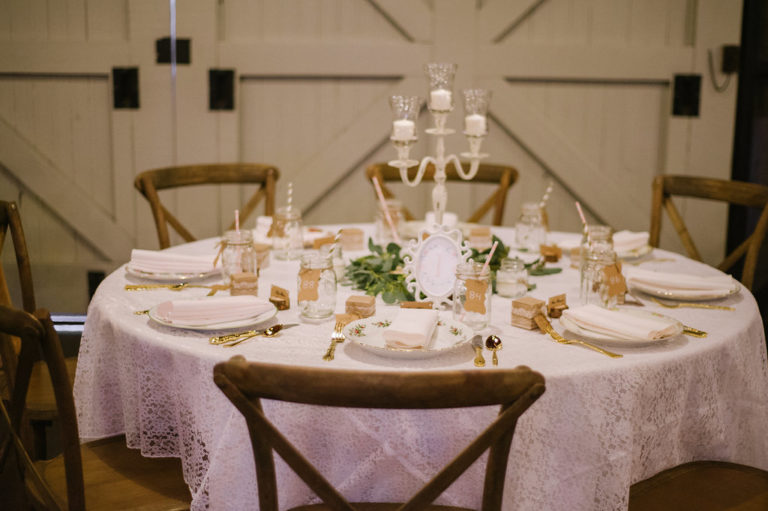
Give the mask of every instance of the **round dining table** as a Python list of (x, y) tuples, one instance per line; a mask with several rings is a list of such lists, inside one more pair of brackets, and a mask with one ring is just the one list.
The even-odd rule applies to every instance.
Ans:
[[(545, 375), (547, 392), (519, 419), (511, 450), (504, 491), (503, 510), (626, 510), (630, 485), (672, 466), (694, 460), (727, 460), (768, 470), (768, 366), (763, 325), (755, 298), (741, 285), (737, 293), (708, 303), (730, 306), (733, 310), (662, 307), (645, 294), (635, 293), (641, 304), (623, 307), (656, 312), (708, 333), (704, 338), (681, 335), (656, 343), (603, 346), (624, 356), (615, 359), (580, 346), (555, 343), (547, 334), (511, 326), (511, 299), (493, 295), (490, 324), (481, 334), (497, 334), (504, 343), (498, 355), (500, 369), (525, 365)], [(143, 282), (119, 268), (100, 284), (90, 304), (80, 349), (74, 391), (82, 441), (124, 434), (129, 447), (139, 449), (145, 457), (180, 457), (194, 509), (256, 509), (258, 504), (255, 468), (245, 419), (213, 383), (213, 365), (236, 355), (262, 362), (341, 369), (407, 371), (494, 370), (486, 351), (486, 367), (474, 367), (471, 345), (432, 357), (413, 359), (376, 354), (350, 341), (339, 344), (332, 361), (324, 360), (335, 320), (303, 322), (296, 308), (298, 261), (272, 260), (259, 276), (259, 296), (268, 297), (273, 283), (289, 291), (292, 308), (278, 312), (271, 321), (300, 324), (273, 337), (256, 337), (231, 348), (208, 344), (211, 332), (182, 329), (159, 324), (140, 312), (167, 300), (205, 297), (208, 288), (125, 290), (125, 285)], [(499, 411), (495, 406), (461, 410), (397, 410), (339, 409), (264, 401), (265, 414), (350, 501), (404, 501), (478, 434)], [(547, 267), (562, 267), (562, 273), (529, 278), (536, 287), (528, 295), (544, 300), (564, 292), (569, 305), (579, 305), (579, 273), (565, 256)], [(437, 503), (480, 508), (485, 456), (442, 494)], [(625, 264), (641, 263), (645, 269), (706, 276), (721, 274), (717, 269), (670, 252), (658, 250)], [(276, 456), (280, 508), (319, 502), (306, 485)], [(167, 249), (179, 253), (215, 256), (218, 239), (207, 239)], [(335, 312), (344, 312), (346, 298), (362, 291), (339, 285)], [(386, 304), (378, 297), (375, 316), (393, 318), (399, 306)], [(575, 233), (549, 233), (549, 242), (567, 244), (579, 238)], [(514, 245), (514, 228), (491, 229), (508, 246)], [(372, 234), (371, 224), (350, 225)], [(368, 252), (345, 252), (352, 259)], [(451, 318), (452, 311), (440, 311), (440, 317)], [(566, 334), (557, 319), (552, 326)], [(333, 233), (341, 226), (325, 226)]]

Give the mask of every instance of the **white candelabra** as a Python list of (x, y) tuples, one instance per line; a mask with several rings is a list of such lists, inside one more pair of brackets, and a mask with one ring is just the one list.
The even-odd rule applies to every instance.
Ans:
[[(416, 96), (391, 96), (390, 105), (394, 118), (391, 139), (398, 153), (398, 159), (388, 162), (390, 166), (399, 168), (402, 181), (409, 186), (414, 187), (420, 184), (428, 165), (433, 164), (435, 168), (434, 178), (435, 186), (432, 192), (433, 209), (436, 223), (442, 224), (447, 201), (447, 193), (445, 185), (447, 164), (452, 162), (458, 174), (463, 180), (472, 180), (477, 173), (481, 159), (486, 158), (488, 154), (480, 153), (480, 148), (487, 133), (487, 111), (491, 92), (483, 89), (469, 89), (463, 91), (465, 115), (464, 122), (464, 134), (468, 140), (470, 151), (461, 153), (461, 157), (469, 160), (470, 164), (469, 170), (465, 171), (460, 160), (455, 154), (445, 155), (445, 137), (456, 132), (446, 127), (448, 116), (453, 110), (453, 82), (456, 69), (456, 64), (431, 63), (424, 66), (429, 80), (429, 91), (428, 108), (434, 121), (434, 127), (425, 130), (427, 134), (436, 137), (436, 156), (425, 156), (420, 162), (409, 158), (411, 149), (418, 139), (415, 128), (417, 119), (421, 109), (422, 99)], [(408, 175), (408, 168), (419, 165), (418, 171), (412, 180)]]

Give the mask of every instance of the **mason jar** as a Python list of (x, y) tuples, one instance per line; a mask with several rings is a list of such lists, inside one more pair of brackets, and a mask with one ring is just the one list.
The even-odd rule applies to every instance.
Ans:
[(272, 230), (273, 254), (276, 259), (285, 260), (290, 260), (299, 258), (303, 249), (303, 225), (300, 211), (291, 207), (281, 207), (275, 213), (273, 217)]
[(331, 254), (313, 251), (304, 253), (301, 258), (297, 282), (298, 295), (297, 299), (300, 315), (305, 318), (315, 320), (327, 318), (334, 313), (336, 302), (337, 283)]
[(540, 245), (546, 242), (546, 231), (539, 203), (533, 202), (529, 202), (522, 205), (521, 215), (515, 226), (516, 243), (518, 248), (522, 248), (532, 252), (538, 252)]
[(256, 273), (256, 257), (254, 249), (252, 231), (248, 230), (231, 230), (225, 232), (221, 256), (222, 264), (222, 273), (225, 282), (228, 282), (232, 274), (247, 272), (252, 273)]
[(468, 262), (457, 266), (453, 295), (453, 318), (468, 325), (475, 330), (483, 329), (490, 323), (491, 311), (491, 301), (492, 291), (490, 279), (490, 269), (486, 267), (483, 271), (483, 265), (475, 262)]
[(402, 204), (400, 200), (394, 199), (388, 199), (382, 204), (379, 200), (377, 203), (377, 211), (375, 219), (375, 230), (376, 242), (383, 246), (395, 241), (387, 216), (391, 219), (394, 230), (399, 232), (402, 214)]
[(607, 284), (604, 280), (604, 269), (609, 266), (615, 264), (617, 259), (610, 239), (592, 239), (582, 258), (581, 273), (581, 287), (580, 296), (583, 304), (597, 304), (611, 309), (617, 305), (617, 296), (609, 296)]
[(525, 295), (528, 290), (528, 271), (523, 261), (518, 258), (511, 259), (507, 258), (503, 260), (499, 269), (496, 273), (496, 291), (501, 296), (511, 298), (519, 298)]

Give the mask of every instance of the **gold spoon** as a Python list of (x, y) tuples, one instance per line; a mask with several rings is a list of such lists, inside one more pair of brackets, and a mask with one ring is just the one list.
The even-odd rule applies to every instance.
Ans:
[(243, 342), (256, 336), (272, 337), (276, 335), (277, 333), (283, 329), (283, 324), (277, 324), (267, 328), (261, 332), (252, 331), (245, 335), (245, 336), (227, 344), (222, 344), (222, 346), (226, 348), (230, 348), (235, 346)]
[(493, 352), (492, 361), (494, 367), (498, 365), (497, 351), (502, 349), (502, 341), (497, 335), (491, 335), (486, 339), (485, 344), (486, 348)]
[(473, 348), (475, 352), (474, 365), (477, 367), (484, 367), (486, 363), (482, 353), (483, 347), (482, 337), (479, 335), (477, 335), (472, 338), (471, 343)]

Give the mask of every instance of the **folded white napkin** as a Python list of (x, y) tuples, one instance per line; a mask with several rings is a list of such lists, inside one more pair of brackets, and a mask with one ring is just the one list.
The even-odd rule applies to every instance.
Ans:
[(659, 272), (637, 268), (631, 268), (627, 267), (624, 271), (628, 283), (634, 283), (643, 284), (671, 291), (712, 292), (727, 292), (734, 288), (734, 281), (732, 277), (728, 275), (719, 275), (704, 277), (679, 273), (671, 273)]
[(242, 320), (254, 317), (269, 311), (274, 307), (268, 300), (251, 295), (215, 297), (193, 300), (174, 300), (163, 302), (156, 307), (156, 315), (163, 321), (191, 326), (198, 326)]
[(405, 348), (414, 349), (427, 347), (431, 341), (438, 318), (438, 314), (436, 310), (430, 309), (401, 309), (391, 325), (382, 332), (382, 334), (387, 346), (395, 348)]
[(678, 327), (676, 324), (671, 324), (668, 320), (648, 315), (639, 316), (618, 310), (609, 310), (592, 304), (565, 310), (562, 315), (583, 329), (602, 334), (616, 336), (620, 338), (639, 340), (656, 340), (674, 334)]
[(149, 250), (133, 249), (131, 253), (130, 267), (137, 270), (156, 273), (205, 273), (214, 270), (213, 263), (214, 259), (214, 255), (199, 256), (187, 255), (163, 251), (155, 251)]
[(613, 241), (614, 251), (617, 253), (627, 252), (648, 246), (649, 232), (633, 232), (626, 230), (622, 230), (613, 234)]

